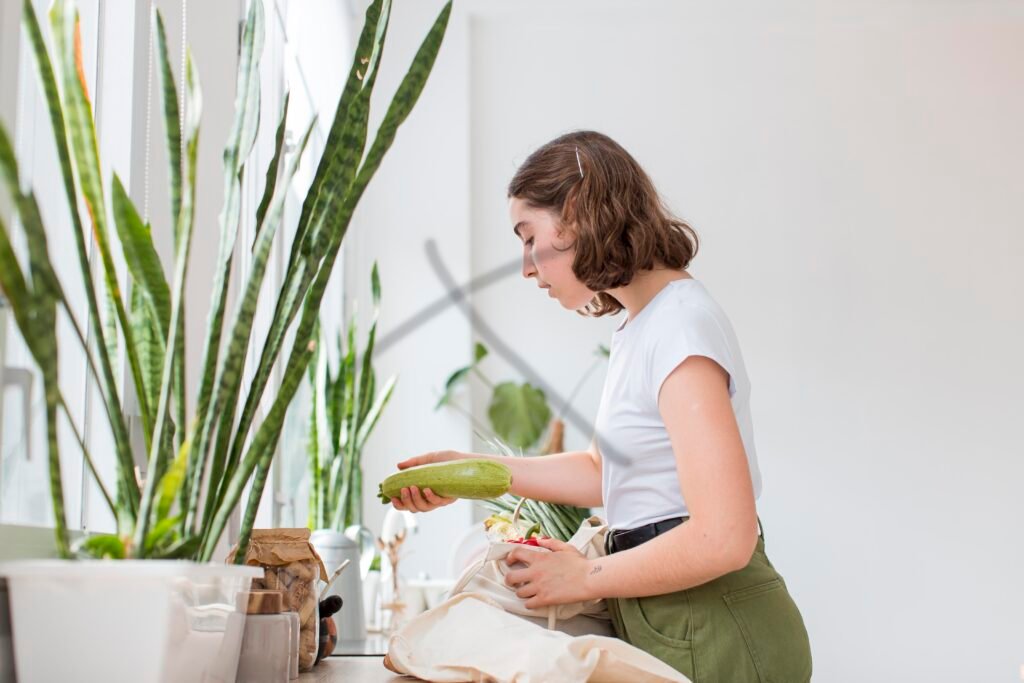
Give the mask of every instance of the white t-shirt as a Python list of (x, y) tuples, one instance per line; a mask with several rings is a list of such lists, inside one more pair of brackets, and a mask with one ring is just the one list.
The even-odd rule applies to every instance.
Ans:
[(603, 460), (603, 496), (606, 515), (611, 529), (630, 529), (652, 522), (689, 514), (681, 493), (674, 452), (656, 402), (663, 382), (689, 355), (706, 356), (719, 364), (729, 375), (729, 394), (750, 467), (755, 497), (761, 493), (761, 479), (756, 457), (750, 407), (751, 388), (735, 333), (727, 317), (700, 281), (690, 278), (670, 281), (637, 315), (613, 332), (609, 364), (596, 421), (597, 445)]

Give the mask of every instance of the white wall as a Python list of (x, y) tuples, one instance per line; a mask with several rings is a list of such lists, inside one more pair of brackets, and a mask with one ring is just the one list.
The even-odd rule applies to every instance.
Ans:
[[(431, 83), (357, 214), (360, 264), (379, 257), (384, 278), (385, 333), (443, 292), (421, 248), (433, 236), (460, 283), (519, 257), (505, 211), (504, 190), (513, 170), (534, 147), (567, 130), (592, 127), (616, 137), (649, 171), (671, 206), (696, 226), (703, 244), (692, 271), (724, 306), (738, 331), (754, 387), (752, 408), (766, 490), (759, 503), (769, 551), (806, 615), (819, 681), (1013, 681), (1024, 658), (1021, 520), (1024, 515), (1024, 444), (1018, 430), (1024, 330), (1020, 160), (1024, 155), (1024, 4), (1019, 2), (763, 4), (751, 3), (511, 3), (467, 0), (459, 5)], [(400, 371), (399, 391), (372, 446), (366, 477), (371, 485), (402, 457), (437, 448), (462, 448), (469, 438), (466, 423), (430, 408), (447, 372), (468, 359), (473, 329), (451, 308), (381, 357), (381, 372)], [(617, 320), (587, 320), (565, 311), (514, 275), (472, 295), (484, 321), (552, 385), (566, 393)], [(399, 3), (380, 85), (385, 92), (440, 3)], [(444, 518), (444, 512), (421, 517), (424, 530), (447, 549), (463, 519)], [(580, 413), (593, 419), (600, 376), (576, 403)], [(438, 565), (418, 546), (406, 570)], [(519, 370), (497, 359), (489, 374), (512, 379)], [(582, 448), (590, 435), (571, 430), (566, 448)]]

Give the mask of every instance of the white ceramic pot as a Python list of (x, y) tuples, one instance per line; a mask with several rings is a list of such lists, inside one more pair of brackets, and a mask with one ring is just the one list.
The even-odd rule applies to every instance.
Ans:
[(158, 683), (234, 683), (244, 628), (246, 597), (252, 578), (262, 576), (262, 569), (254, 567), (174, 561), (87, 561), (29, 560), (0, 564), (0, 576), (7, 577), (17, 679), (21, 683), (57, 681), (144, 681)]

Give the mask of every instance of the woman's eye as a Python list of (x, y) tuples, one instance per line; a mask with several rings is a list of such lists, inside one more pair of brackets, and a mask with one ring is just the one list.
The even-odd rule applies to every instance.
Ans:
[(534, 240), (534, 238), (532, 237), (527, 240), (526, 240), (525, 244), (526, 246), (530, 246), (533, 244)]

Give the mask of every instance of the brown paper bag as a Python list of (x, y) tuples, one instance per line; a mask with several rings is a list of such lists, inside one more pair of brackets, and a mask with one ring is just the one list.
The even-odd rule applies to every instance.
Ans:
[[(252, 589), (282, 590), (284, 597), (284, 610), (298, 612), (300, 624), (299, 665), (302, 672), (311, 670), (315, 662), (318, 648), (319, 624), (317, 580), (327, 581), (328, 575), (321, 559), (309, 540), (311, 533), (308, 528), (285, 528), (281, 529), (254, 529), (246, 554), (244, 564), (264, 567), (264, 578), (252, 580)], [(233, 561), (237, 545), (229, 552), (227, 561)]]

